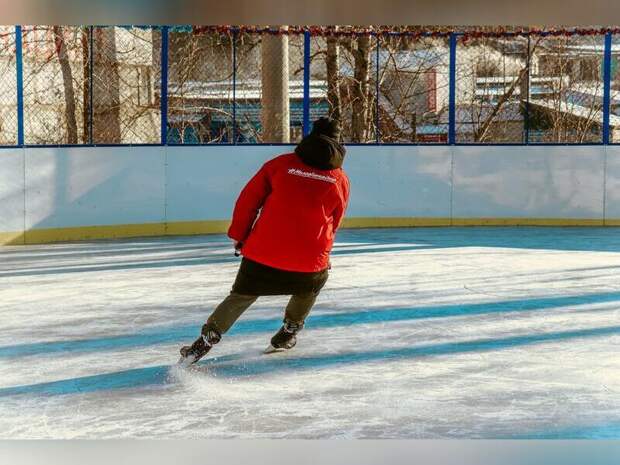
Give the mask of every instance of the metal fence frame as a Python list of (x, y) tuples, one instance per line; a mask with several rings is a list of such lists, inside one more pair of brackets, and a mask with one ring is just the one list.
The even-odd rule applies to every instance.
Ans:
[[(168, 69), (169, 33), (172, 26), (162, 25), (120, 25), (116, 27), (157, 28), (162, 31), (161, 50), (161, 131), (159, 143), (146, 143), (94, 144), (92, 136), (92, 91), (90, 96), (89, 144), (24, 144), (24, 98), (22, 34), (22, 26), (18, 25), (15, 28), (17, 95), (17, 145), (1, 145), (0, 148), (41, 147), (107, 147), (130, 146), (212, 146), (253, 145), (276, 146), (291, 145), (295, 143), (259, 143), (237, 142), (236, 100), (236, 71), (237, 65), (236, 48), (236, 38), (241, 30), (237, 27), (231, 27), (230, 32), (234, 39), (232, 88), (233, 98), (232, 142), (186, 144), (168, 142)], [(603, 77), (603, 109), (602, 138), (601, 142), (574, 143), (529, 142), (528, 112), (529, 94), (527, 98), (524, 126), (525, 143), (503, 143), (457, 142), (456, 137), (456, 64), (458, 41), (463, 32), (440, 33), (440, 35), (449, 38), (448, 142), (380, 142), (379, 111), (375, 112), (377, 116), (375, 140), (367, 143), (344, 143), (350, 146), (451, 146), (523, 146), (618, 145), (610, 142), (610, 106), (611, 84), (612, 40), (614, 33), (604, 32)], [(303, 135), (308, 134), (311, 128), (310, 113), (310, 48), (311, 34), (309, 30), (301, 31), (304, 37), (303, 107)], [(386, 31), (376, 32), (364, 32), (376, 38), (376, 91), (378, 96), (380, 92), (379, 85), (379, 59), (380, 47), (379, 34), (386, 34)], [(93, 31), (94, 26), (90, 26), (90, 79), (92, 83), (92, 63)], [(508, 32), (494, 34), (495, 37), (515, 37), (515, 33)], [(541, 36), (554, 35), (554, 32), (540, 32)], [(522, 33), (529, 41), (531, 33)], [(421, 36), (437, 35), (430, 32)], [(528, 68), (530, 58), (528, 45)], [(379, 97), (374, 104), (379, 105)]]

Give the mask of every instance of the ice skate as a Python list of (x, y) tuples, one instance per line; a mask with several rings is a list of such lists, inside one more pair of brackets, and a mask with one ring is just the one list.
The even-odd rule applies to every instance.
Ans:
[(203, 326), (203, 334), (193, 342), (191, 346), (183, 346), (180, 350), (181, 356), (177, 364), (186, 367), (187, 367), (196, 363), (210, 351), (213, 345), (220, 341), (221, 336), (215, 330), (207, 330), (206, 332)]
[(295, 323), (285, 320), (284, 324), (276, 334), (272, 338), (269, 346), (264, 351), (265, 354), (269, 354), (277, 352), (282, 352), (293, 348), (296, 344), (296, 334), (303, 328), (303, 324)]

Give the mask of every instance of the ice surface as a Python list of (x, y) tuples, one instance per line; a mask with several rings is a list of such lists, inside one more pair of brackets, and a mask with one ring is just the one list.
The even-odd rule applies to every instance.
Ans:
[(260, 298), (195, 370), (176, 369), (179, 345), (192, 341), (211, 310), (229, 292), (239, 262), (224, 236), (181, 237), (0, 248), (0, 438), (116, 438), (120, 437), (207, 438), (447, 438), (620, 437), (620, 230), (596, 228), (430, 228), (340, 231), (333, 255), (331, 276), (293, 351), (269, 356), (260, 354), (280, 324), (285, 297)]

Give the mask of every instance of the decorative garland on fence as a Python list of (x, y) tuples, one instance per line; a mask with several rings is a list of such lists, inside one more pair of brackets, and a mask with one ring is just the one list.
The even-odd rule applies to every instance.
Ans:
[[(313, 36), (329, 36), (356, 37), (369, 35), (389, 37), (394, 36), (399, 36), (416, 38), (427, 37), (447, 37), (454, 33), (463, 41), (487, 37), (526, 37), (532, 35), (557, 37), (562, 36), (593, 36), (610, 34), (620, 34), (620, 27), (559, 29), (555, 28), (548, 29), (534, 28), (514, 30), (498, 27), (492, 30), (478, 30), (460, 31), (447, 28), (427, 29), (416, 28), (412, 29), (405, 27), (401, 30), (394, 30), (399, 26), (363, 27), (341, 26), (337, 29), (333, 26), (290, 26), (286, 28), (265, 27), (241, 25), (237, 26), (228, 25), (195, 26), (189, 25), (174, 25), (169, 27), (170, 32), (184, 32), (196, 34), (214, 34), (229, 35), (234, 33), (245, 34), (297, 35), (308, 32)], [(127, 29), (159, 29), (163, 26), (121, 25), (115, 27), (121, 27)], [(23, 32), (51, 29), (51, 26), (30, 26)], [(0, 33), (0, 37), (14, 35), (14, 31)], [(93, 26), (97, 29), (111, 26)]]
[[(357, 37), (367, 35), (384, 36), (382, 37), (399, 36), (415, 38), (428, 37), (446, 37), (453, 33), (457, 34), (462, 41), (486, 37), (526, 37), (532, 35), (557, 37), (562, 36), (591, 36), (604, 35), (608, 33), (620, 34), (620, 27), (609, 28), (601, 28), (541, 29), (535, 28), (515, 30), (511, 30), (501, 27), (491, 31), (476, 30), (470, 31), (460, 31), (443, 29), (427, 30), (405, 30), (398, 31), (388, 27), (368, 28), (343, 27), (336, 29), (332, 26), (291, 26), (287, 28), (275, 28), (271, 27), (218, 25), (219, 26), (192, 26), (192, 32), (196, 34), (215, 33), (224, 35), (233, 33), (246, 34), (296, 35), (308, 32), (313, 36), (326, 36)], [(170, 29), (175, 30), (174, 26)]]

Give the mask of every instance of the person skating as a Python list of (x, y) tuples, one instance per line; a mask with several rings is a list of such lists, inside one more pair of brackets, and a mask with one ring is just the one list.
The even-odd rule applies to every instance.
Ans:
[(349, 181), (342, 167), (346, 150), (339, 142), (338, 123), (328, 118), (321, 118), (314, 122), (312, 132), (300, 142), (293, 153), (281, 155), (265, 163), (242, 190), (236, 202), (228, 235), (233, 240), (235, 249), (243, 256), (231, 293), (218, 305), (202, 328), (200, 336), (192, 345), (181, 347), (181, 363), (187, 365), (197, 362), (216, 344), (235, 322), (261, 295), (292, 295), (284, 312), (283, 325), (273, 337), (266, 352), (289, 349), (296, 345), (296, 334), (303, 328), (305, 320), (328, 278), (329, 257), (336, 232), (340, 225), (347, 206), (349, 195)]

